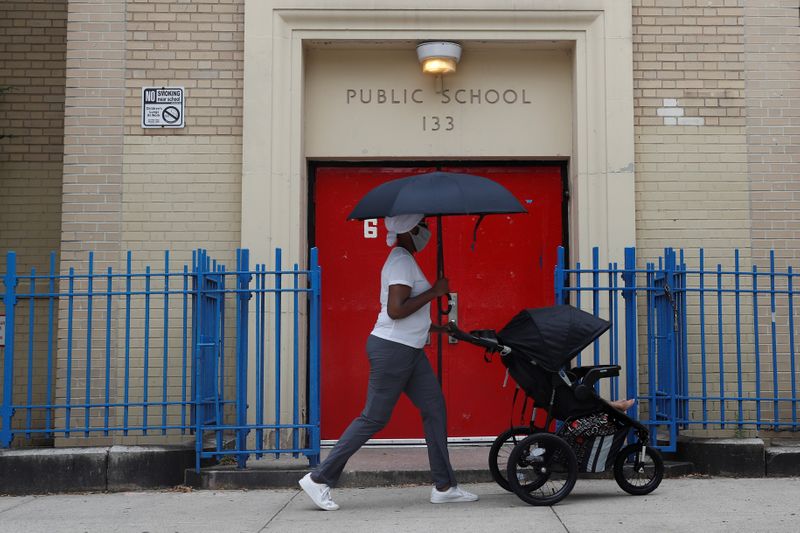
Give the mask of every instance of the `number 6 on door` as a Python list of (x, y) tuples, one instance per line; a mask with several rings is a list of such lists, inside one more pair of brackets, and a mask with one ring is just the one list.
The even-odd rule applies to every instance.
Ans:
[(377, 238), (378, 234), (378, 219), (364, 219), (364, 238)]

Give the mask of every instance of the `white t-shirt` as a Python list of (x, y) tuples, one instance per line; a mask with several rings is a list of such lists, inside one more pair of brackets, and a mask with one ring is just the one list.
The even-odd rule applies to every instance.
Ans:
[(382, 269), (381, 276), (381, 289), (380, 296), (381, 310), (371, 334), (377, 337), (396, 342), (416, 348), (421, 348), (425, 345), (431, 322), (430, 315), (430, 302), (412, 314), (405, 318), (396, 320), (389, 317), (387, 310), (388, 294), (390, 285), (403, 285), (411, 287), (410, 297), (414, 297), (431, 288), (430, 284), (427, 280), (411, 254), (405, 249), (399, 246), (392, 249)]

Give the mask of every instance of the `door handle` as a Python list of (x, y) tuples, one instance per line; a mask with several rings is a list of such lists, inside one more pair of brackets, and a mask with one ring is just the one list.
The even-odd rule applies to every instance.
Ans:
[[(451, 308), (448, 314), (448, 322), (452, 322), (458, 325), (458, 293), (450, 293), (451, 301)], [(448, 344), (457, 344), (458, 340), (448, 335)]]

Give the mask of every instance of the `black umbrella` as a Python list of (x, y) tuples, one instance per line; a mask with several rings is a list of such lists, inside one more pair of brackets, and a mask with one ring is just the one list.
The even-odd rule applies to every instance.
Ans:
[(422, 213), (428, 216), (455, 215), (478, 215), (512, 213), (522, 213), (527, 212), (517, 199), (503, 186), (487, 178), (466, 174), (437, 171), (393, 180), (376, 187), (367, 193), (348, 216), (348, 220), (360, 220), (407, 214)]
[[(363, 197), (348, 216), (348, 220), (360, 220), (418, 213), (437, 217), (437, 278), (444, 278), (444, 261), (441, 216), (450, 215), (480, 215), (475, 227), (476, 235), (478, 225), (484, 216), (490, 214), (506, 214), (527, 212), (520, 202), (503, 186), (487, 178), (468, 174), (437, 171), (393, 180), (374, 188)], [(437, 349), (437, 370), (440, 383), (442, 378), (442, 345), (440, 331)], [(448, 314), (450, 309), (443, 309), (441, 298), (437, 299), (438, 317), (438, 325), (442, 324), (442, 316)]]

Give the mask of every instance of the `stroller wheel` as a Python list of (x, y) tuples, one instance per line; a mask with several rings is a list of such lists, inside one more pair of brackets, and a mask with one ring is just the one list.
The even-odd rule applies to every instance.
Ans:
[(506, 476), (507, 472), (508, 460), (513, 448), (527, 436), (531, 434), (531, 428), (528, 426), (516, 426), (506, 430), (495, 439), (490, 449), (489, 456), (489, 467), (492, 477), (496, 483), (509, 492), (513, 492), (509, 484)]
[(547, 433), (535, 433), (523, 439), (512, 451), (508, 461), (507, 479), (512, 490), (520, 499), (532, 505), (555, 505), (571, 492), (577, 479), (577, 460), (574, 452), (563, 438)]
[(625, 491), (633, 495), (645, 495), (650, 493), (658, 487), (663, 478), (664, 470), (663, 460), (660, 453), (656, 448), (646, 447), (644, 461), (641, 456), (642, 443), (636, 443), (627, 446), (620, 451), (615, 459), (614, 468), (614, 476), (619, 486)]

